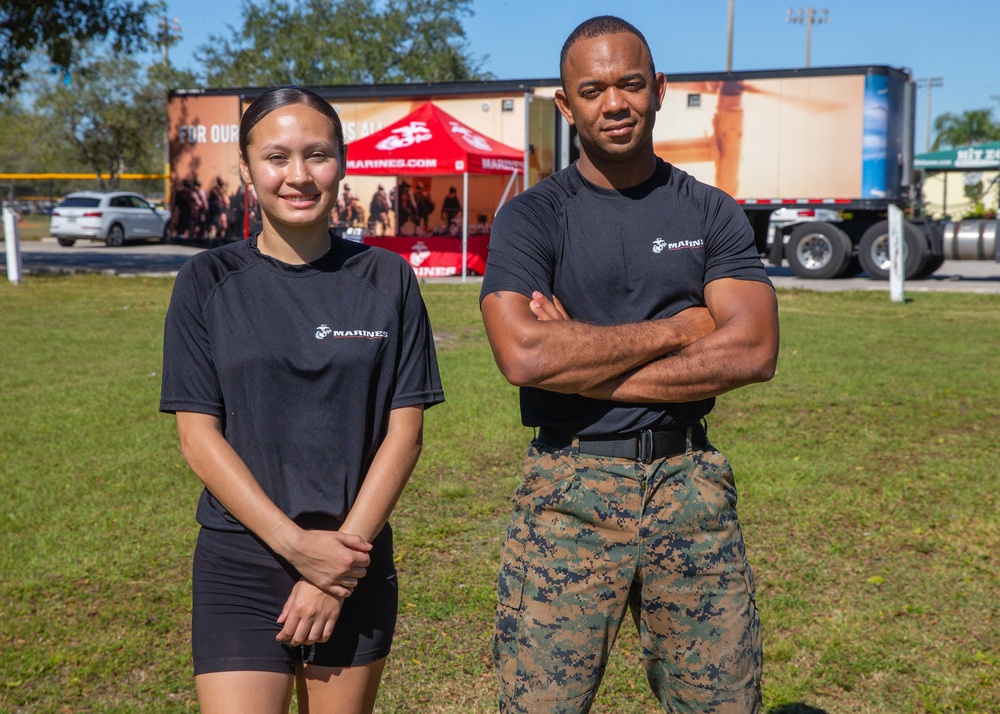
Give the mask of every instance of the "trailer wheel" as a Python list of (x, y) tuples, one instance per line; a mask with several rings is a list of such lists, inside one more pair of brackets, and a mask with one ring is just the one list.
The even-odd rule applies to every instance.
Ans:
[(843, 278), (851, 278), (857, 276), (863, 272), (858, 256), (855, 254), (850, 259), (846, 267), (839, 277)]
[(830, 223), (814, 222), (799, 225), (792, 231), (785, 252), (785, 256), (792, 270), (797, 276), (807, 279), (827, 279), (839, 276), (847, 266), (851, 258), (851, 243), (846, 233)]
[[(888, 280), (890, 269), (888, 221), (880, 221), (867, 229), (862, 236), (859, 246), (859, 258), (862, 266), (870, 278), (878, 280)], [(906, 279), (912, 279), (918, 276), (930, 260), (930, 250), (926, 237), (918, 228), (909, 223), (904, 223), (904, 242), (903, 249), (905, 268), (904, 275)]]
[(935, 256), (931, 254), (928, 258), (926, 263), (915, 278), (920, 279), (928, 278), (942, 266), (945, 260), (945, 256), (943, 255)]

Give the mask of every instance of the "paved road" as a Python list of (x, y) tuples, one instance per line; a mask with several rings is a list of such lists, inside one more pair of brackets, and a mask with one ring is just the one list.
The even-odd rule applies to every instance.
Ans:
[[(51, 238), (40, 241), (22, 241), (22, 268), (25, 274), (93, 273), (128, 276), (172, 276), (189, 257), (205, 248), (191, 245), (131, 244), (121, 248), (108, 248), (103, 243), (80, 241), (71, 248), (63, 248)], [(946, 291), (1000, 294), (1000, 264), (990, 261), (946, 261), (938, 271), (928, 279), (907, 281), (905, 288), (907, 292)], [(888, 290), (888, 282), (874, 281), (864, 277), (830, 280), (804, 280), (795, 276), (789, 268), (768, 266), (768, 272), (777, 287), (807, 289), (821, 291), (864, 290)], [(0, 247), (0, 268), (6, 273), (6, 247)]]
[[(1000, 294), (1000, 264), (990, 261), (946, 261), (933, 275), (926, 279), (905, 281), (904, 292), (962, 292)], [(889, 291), (889, 282), (872, 280), (863, 274), (857, 277), (826, 280), (806, 280), (795, 276), (791, 269), (784, 265), (779, 268), (768, 265), (767, 271), (776, 287), (805, 289), (828, 292), (850, 290), (872, 290)]]
[[(180, 267), (191, 256), (201, 251), (201, 247), (166, 244), (142, 243), (128, 244), (120, 248), (108, 248), (104, 243), (83, 240), (68, 248), (61, 247), (54, 239), (44, 239), (40, 241), (21, 241), (22, 271), (26, 274), (52, 274), (97, 273), (111, 275), (144, 276), (174, 276)], [(0, 260), (6, 274), (6, 246), (0, 242), (4, 247)]]

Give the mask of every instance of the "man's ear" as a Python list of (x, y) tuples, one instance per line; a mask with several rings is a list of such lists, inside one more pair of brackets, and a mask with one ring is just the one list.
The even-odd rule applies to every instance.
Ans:
[(569, 105), (568, 97), (563, 89), (557, 89), (554, 96), (554, 101), (558, 109), (568, 123), (572, 126), (574, 125), (574, 121), (571, 109)]
[(667, 81), (666, 75), (661, 72), (657, 72), (654, 77), (654, 89), (656, 93), (657, 100), (656, 105), (657, 112), (661, 109), (666, 87)]

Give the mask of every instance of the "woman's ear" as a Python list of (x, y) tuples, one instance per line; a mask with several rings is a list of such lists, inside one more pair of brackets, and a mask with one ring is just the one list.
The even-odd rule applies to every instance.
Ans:
[(345, 179), (347, 170), (347, 159), (348, 145), (344, 144), (341, 150), (340, 175), (339, 181), (343, 181)]
[(239, 171), (242, 179), (245, 184), (252, 184), (253, 182), (249, 167), (242, 154), (239, 155)]

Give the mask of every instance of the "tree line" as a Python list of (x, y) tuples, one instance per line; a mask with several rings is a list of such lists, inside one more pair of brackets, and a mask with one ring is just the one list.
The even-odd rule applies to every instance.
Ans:
[[(243, 0), (240, 23), (215, 36), (195, 54), (201, 71), (178, 70), (169, 64), (166, 51), (180, 38), (167, 24), (166, 0), (0, 0), (0, 173), (59, 172), (94, 173), (103, 188), (116, 187), (121, 173), (159, 173), (163, 170), (167, 93), (171, 88), (192, 87), (358, 84), (491, 79), (469, 46), (461, 20), (472, 14), (471, 0), (388, 0), (378, 4), (365, 0)], [(936, 117), (934, 150), (1000, 139), (1000, 125), (989, 107)], [(163, 48), (163, 62), (147, 51)]]
[(936, 151), (945, 148), (951, 148), (1000, 140), (1000, 123), (994, 121), (991, 108), (985, 108), (965, 111), (959, 114), (947, 113), (938, 116), (935, 120), (933, 126), (935, 134), (935, 138), (932, 149)]
[[(471, 14), (471, 0), (390, 0), (377, 4), (362, 0), (245, 0), (239, 24), (211, 38), (195, 53), (201, 71), (179, 70), (168, 63), (168, 50), (180, 37), (168, 26), (165, 0), (5, 0), (0, 3), (0, 173), (93, 173), (102, 188), (116, 188), (123, 173), (162, 173), (164, 165), (167, 94), (171, 88), (198, 87), (352, 84), (490, 79), (482, 67), (485, 59), (473, 56), (461, 20)], [(163, 59), (149, 51), (163, 49)]]

